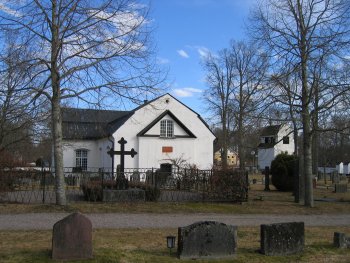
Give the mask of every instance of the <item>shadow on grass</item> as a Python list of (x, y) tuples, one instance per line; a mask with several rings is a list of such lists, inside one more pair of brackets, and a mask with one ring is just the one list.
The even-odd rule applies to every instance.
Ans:
[(21, 250), (17, 251), (14, 253), (8, 253), (0, 254), (0, 262), (5, 263), (25, 262), (27, 263), (48, 262), (54, 262), (51, 258), (51, 250), (45, 249), (43, 250), (39, 250), (35, 251), (31, 250)]

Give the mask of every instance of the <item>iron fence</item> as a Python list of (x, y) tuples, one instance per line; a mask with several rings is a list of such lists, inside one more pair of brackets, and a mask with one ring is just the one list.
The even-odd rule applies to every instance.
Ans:
[[(228, 201), (239, 202), (246, 201), (248, 196), (247, 175), (238, 171), (234, 173), (223, 173), (219, 171), (191, 169), (173, 169), (170, 171), (162, 171), (158, 169), (151, 168), (147, 169), (125, 169), (123, 174), (117, 171), (113, 171), (108, 169), (94, 168), (90, 168), (85, 171), (75, 168), (65, 168), (64, 173), (66, 189), (66, 196), (69, 201), (103, 201), (103, 190), (108, 189), (116, 189), (139, 188), (145, 190), (147, 201), (166, 201), (170, 202), (174, 201), (178, 202), (189, 201)], [(0, 202), (29, 203), (55, 203), (56, 199), (55, 192), (55, 173), (49, 169), (43, 169), (26, 168), (24, 169), (4, 169), (0, 170)]]

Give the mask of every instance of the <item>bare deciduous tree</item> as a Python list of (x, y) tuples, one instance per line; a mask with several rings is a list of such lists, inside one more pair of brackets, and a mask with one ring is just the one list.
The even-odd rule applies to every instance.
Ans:
[(2, 30), (21, 36), (16, 43), (16, 47), (20, 50), (27, 45), (30, 52), (26, 63), (33, 74), (31, 81), (31, 91), (36, 99), (44, 95), (51, 103), (52, 131), (54, 154), (54, 164), (56, 180), (56, 204), (65, 205), (66, 201), (63, 167), (61, 103), (72, 98), (78, 99), (86, 103), (100, 103), (107, 100), (109, 104), (117, 103), (121, 98), (128, 98), (137, 101), (139, 96), (156, 91), (155, 86), (159, 81), (156, 77), (158, 72), (151, 60), (152, 50), (149, 45), (150, 33), (146, 6), (131, 0), (105, 0), (101, 1), (85, 0), (30, 0), (17, 2), (7, 1), (2, 4), (0, 10), (0, 22)]
[(209, 86), (204, 95), (207, 102), (209, 110), (218, 116), (222, 127), (223, 147), (222, 156), (223, 168), (227, 167), (227, 158), (228, 136), (230, 129), (235, 131), (237, 142), (240, 161), (240, 166), (243, 170), (245, 163), (246, 150), (245, 143), (245, 133), (252, 116), (261, 109), (263, 99), (267, 96), (266, 92), (266, 88), (263, 83), (265, 79), (268, 66), (268, 58), (255, 46), (242, 41), (238, 42), (232, 41), (230, 47), (219, 52), (218, 56), (212, 55), (208, 57), (205, 63), (205, 69), (207, 73), (207, 82)]
[(340, 0), (284, 0), (280, 1), (274, 0), (265, 0), (252, 15), (252, 31), (256, 39), (267, 46), (272, 56), (277, 60), (281, 58), (286, 59), (297, 73), (300, 80), (300, 117), (302, 125), (303, 139), (303, 171), (305, 179), (305, 196), (304, 205), (310, 207), (314, 206), (312, 184), (312, 146), (313, 128), (312, 121), (318, 119), (316, 115), (322, 111), (326, 111), (338, 104), (349, 91), (349, 84), (347, 80), (338, 78), (336, 73), (331, 76), (313, 74), (316, 65), (320, 65), (323, 57), (327, 57), (328, 63), (324, 64), (329, 68), (328, 72), (340, 72), (339, 67), (342, 63), (346, 63), (344, 52), (349, 44), (349, 15), (350, 7), (348, 1)]
[(233, 84), (233, 95), (230, 99), (234, 118), (236, 125), (236, 131), (238, 142), (238, 153), (240, 160), (240, 168), (245, 170), (245, 160), (248, 142), (246, 140), (246, 135), (251, 122), (256, 118), (259, 112), (262, 112), (265, 104), (265, 100), (269, 93), (265, 84), (266, 76), (269, 64), (268, 57), (253, 44), (249, 44), (241, 41), (242, 42), (231, 42), (231, 49), (232, 65), (234, 69)]
[(228, 138), (230, 129), (230, 120), (232, 119), (230, 101), (230, 97), (233, 95), (234, 87), (233, 79), (234, 75), (234, 70), (229, 50), (225, 49), (220, 51), (218, 56), (211, 54), (208, 56), (204, 62), (204, 68), (207, 73), (206, 80), (208, 87), (204, 94), (204, 99), (207, 103), (208, 110), (212, 112), (216, 118), (217, 116), (222, 130), (221, 143), (221, 157), (223, 170), (227, 168), (227, 156), (229, 140)]
[[(26, 56), (26, 50), (19, 51), (13, 47), (13, 41), (6, 39), (3, 43), (2, 50), (0, 54), (0, 153), (3, 155), (11, 154), (12, 156), (23, 157), (25, 156), (23, 147), (26, 147), (31, 144), (33, 139), (35, 122), (39, 116), (40, 111), (33, 105), (31, 96), (28, 96), (28, 81), (30, 78), (30, 71), (25, 70), (26, 65), (20, 64), (17, 63)], [(5, 150), (6, 153), (2, 154)]]

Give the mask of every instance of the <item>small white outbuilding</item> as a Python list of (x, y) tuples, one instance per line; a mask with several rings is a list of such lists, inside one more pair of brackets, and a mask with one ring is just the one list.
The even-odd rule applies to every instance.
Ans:
[(274, 125), (265, 127), (262, 131), (260, 135), (260, 142), (258, 146), (258, 167), (261, 171), (266, 167), (271, 168), (271, 163), (275, 158), (278, 154), (283, 153), (294, 154), (294, 143), (293, 132), (291, 127), (285, 124), (281, 124), (279, 125)]

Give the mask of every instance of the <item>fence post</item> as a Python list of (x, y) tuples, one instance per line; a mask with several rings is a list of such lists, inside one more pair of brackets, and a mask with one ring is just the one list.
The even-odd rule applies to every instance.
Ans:
[(43, 170), (44, 170), (43, 167), (44, 169), (43, 164), (43, 160), (41, 163), (41, 169), (43, 184), (43, 193), (42, 202), (44, 205), (45, 201), (45, 195), (46, 181), (45, 174)]
[(100, 170), (101, 174), (101, 194), (102, 202), (104, 200), (103, 196), (104, 184), (104, 170), (102, 169)]
[(269, 177), (270, 173), (270, 169), (267, 165), (265, 168), (265, 187), (264, 191), (270, 191), (269, 185), (270, 183), (270, 179)]
[(246, 194), (245, 201), (248, 201), (249, 185), (249, 178), (248, 171), (246, 171), (246, 174), (245, 179), (246, 177), (245, 192)]
[(181, 187), (185, 188), (186, 187), (184, 186), (189, 184), (185, 181), (189, 181), (187, 179), (187, 170), (188, 169), (184, 168), (184, 177), (185, 179), (183, 181), (183, 186)]

